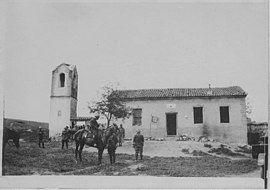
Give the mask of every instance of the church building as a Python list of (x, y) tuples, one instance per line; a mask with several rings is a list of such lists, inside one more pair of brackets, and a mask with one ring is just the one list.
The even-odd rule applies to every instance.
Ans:
[[(247, 128), (246, 105), (245, 99), (247, 94), (241, 87), (236, 86), (213, 88), (191, 88), (157, 89), (125, 90), (119, 90), (120, 97), (125, 104), (132, 109), (132, 115), (129, 119), (114, 121), (119, 124), (122, 123), (126, 132), (126, 138), (131, 138), (137, 129), (140, 129), (145, 137), (172, 139), (184, 135), (197, 138), (201, 136), (206, 136), (221, 142), (236, 143), (247, 143)], [(65, 126), (71, 126), (72, 122), (83, 121), (88, 121), (90, 117), (77, 117), (78, 72), (75, 65), (61, 64), (52, 71), (52, 78), (50, 102), (50, 117), (49, 126), (50, 136), (54, 136), (61, 133)]]
[(197, 138), (201, 136), (206, 136), (221, 142), (236, 143), (247, 143), (247, 123), (245, 98), (247, 94), (241, 87), (235, 86), (219, 88), (211, 88), (209, 85), (209, 88), (186, 88), (164, 89), (121, 90), (117, 91), (121, 94), (121, 97), (128, 107), (132, 108), (132, 115), (130, 118), (123, 121), (118, 121), (119, 124), (122, 123), (126, 131), (126, 137), (130, 139), (137, 129), (140, 129), (145, 137), (161, 138), (168, 139), (174, 139), (181, 135), (185, 135)]

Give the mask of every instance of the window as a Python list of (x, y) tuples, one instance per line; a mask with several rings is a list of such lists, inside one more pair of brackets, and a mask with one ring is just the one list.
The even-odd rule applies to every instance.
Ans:
[(203, 122), (203, 107), (195, 107), (193, 108), (194, 120), (194, 124), (204, 123)]
[(65, 85), (65, 75), (66, 74), (62, 73), (60, 75), (60, 87), (64, 87)]
[(58, 113), (58, 117), (62, 116), (61, 115), (61, 110), (59, 110)]
[(227, 106), (221, 106), (220, 109), (220, 122), (223, 123), (229, 123), (229, 107)]
[(132, 125), (135, 126), (136, 125), (141, 126), (142, 122), (141, 119), (142, 121), (142, 109), (133, 109), (133, 114), (132, 112), (133, 116), (133, 120)]

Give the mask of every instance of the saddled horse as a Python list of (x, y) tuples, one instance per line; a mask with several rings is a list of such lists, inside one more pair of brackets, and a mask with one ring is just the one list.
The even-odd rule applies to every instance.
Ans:
[(77, 161), (77, 156), (79, 152), (79, 157), (80, 161), (82, 161), (82, 157), (81, 156), (84, 145), (89, 145), (87, 146), (93, 147), (98, 149), (98, 164), (102, 164), (101, 163), (103, 152), (107, 144), (108, 139), (110, 136), (114, 131), (115, 130), (114, 127), (109, 128), (104, 130), (97, 129), (94, 131), (90, 131), (83, 129), (78, 130), (75, 134), (74, 136), (75, 144), (76, 142), (75, 157)]
[(20, 147), (19, 140), (20, 136), (19, 133), (12, 129), (11, 129), (4, 127), (3, 134), (3, 149), (2, 149), (4, 153), (5, 144), (6, 145), (10, 139), (12, 139), (16, 147), (18, 148)]

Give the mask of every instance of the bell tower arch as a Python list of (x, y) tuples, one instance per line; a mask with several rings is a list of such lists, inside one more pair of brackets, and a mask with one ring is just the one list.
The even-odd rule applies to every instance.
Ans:
[(77, 70), (75, 65), (65, 64), (67, 63), (62, 63), (53, 70), (52, 73), (51, 93), (50, 100), (50, 115), (49, 126), (50, 136), (54, 136), (61, 132), (65, 126), (71, 126), (71, 118), (77, 117), (77, 104), (78, 82), (78, 75)]

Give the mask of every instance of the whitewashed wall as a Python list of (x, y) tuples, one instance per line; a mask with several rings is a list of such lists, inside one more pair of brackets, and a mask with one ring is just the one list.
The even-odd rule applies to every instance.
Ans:
[[(247, 124), (245, 108), (245, 98), (195, 98), (194, 99), (168, 100), (135, 101), (127, 102), (127, 106), (134, 108), (142, 108), (142, 126), (132, 126), (132, 117), (123, 121), (119, 120), (117, 124), (123, 123), (126, 130), (126, 136), (131, 138), (135, 131), (139, 128), (145, 136), (151, 136), (156, 138), (167, 137), (166, 120), (166, 113), (175, 112), (177, 113), (177, 134), (187, 134), (194, 137), (198, 137), (204, 134), (208, 134), (208, 136), (219, 141), (226, 142), (247, 143)], [(230, 123), (220, 123), (220, 106), (229, 106)], [(193, 107), (203, 107), (203, 124), (194, 124)], [(150, 125), (151, 115), (159, 117), (159, 123)], [(174, 105), (170, 108), (168, 105)]]
[[(61, 133), (64, 127), (66, 126), (70, 126), (71, 105), (71, 98), (69, 97), (60, 97), (62, 98), (57, 97), (53, 97), (51, 98), (50, 113), (49, 131), (49, 135), (52, 136), (53, 136), (58, 133)], [(60, 115), (59, 113), (60, 111)]]

